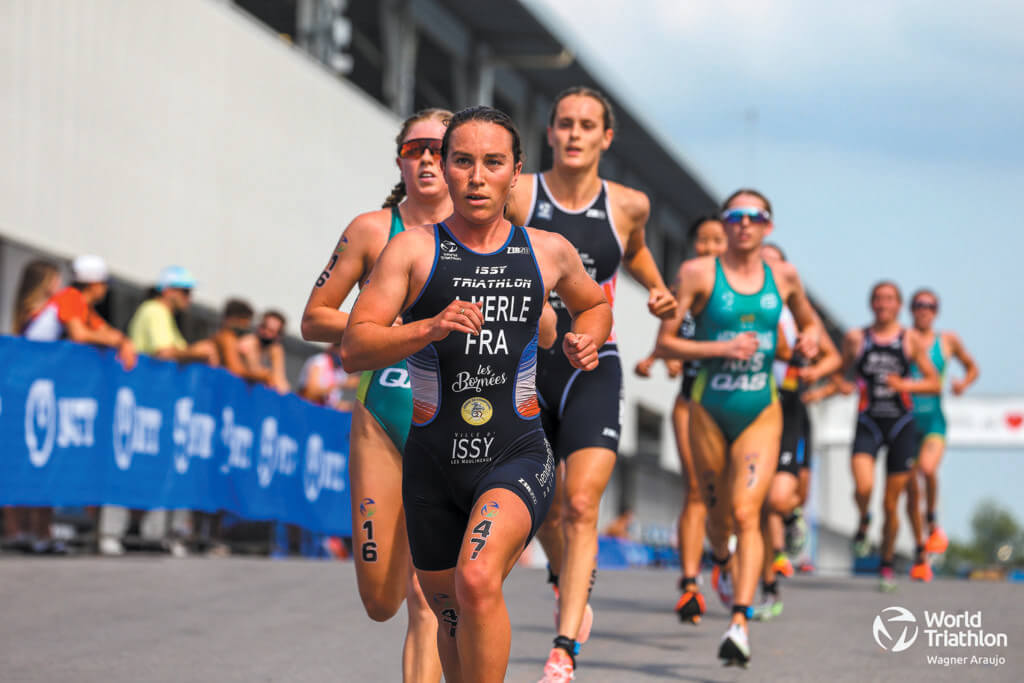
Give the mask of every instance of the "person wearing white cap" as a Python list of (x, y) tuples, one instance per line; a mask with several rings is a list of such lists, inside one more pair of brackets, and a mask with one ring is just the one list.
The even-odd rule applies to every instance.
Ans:
[(109, 270), (103, 259), (94, 255), (81, 255), (71, 263), (72, 284), (55, 294), (47, 303), (43, 310), (25, 326), (24, 337), (37, 341), (53, 341), (65, 339), (75, 342), (110, 347), (117, 350), (119, 358), (126, 369), (132, 369), (136, 361), (136, 352), (131, 340), (121, 332), (108, 324), (95, 310), (94, 306), (106, 296), (108, 288)]
[(174, 319), (174, 314), (185, 310), (190, 306), (191, 293), (196, 284), (196, 279), (188, 269), (180, 266), (169, 266), (161, 271), (156, 287), (158, 295), (142, 303), (133, 316), (128, 327), (129, 334), (139, 352), (161, 359), (185, 362), (199, 362), (218, 365), (218, 356), (216, 348), (208, 339), (189, 345), (182, 335)]

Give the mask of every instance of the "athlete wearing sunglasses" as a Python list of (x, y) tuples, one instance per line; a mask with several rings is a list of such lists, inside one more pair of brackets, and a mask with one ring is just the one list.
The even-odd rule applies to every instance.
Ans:
[(744, 218), (748, 219), (751, 224), (764, 225), (771, 223), (771, 215), (769, 211), (755, 207), (749, 206), (739, 206), (724, 211), (721, 215), (722, 221), (727, 224), (738, 224), (742, 223)]
[[(436, 641), (437, 621), (412, 571), (401, 493), (404, 445), (412, 414), (412, 394), (404, 361), (386, 369), (363, 374), (352, 416), (350, 454), (350, 474), (356, 574), (360, 596), (368, 615), (377, 622), (390, 619), (406, 599), (409, 616), (402, 665), (404, 682), (437, 683), (442, 676)], [(452, 213), (452, 202), (439, 164), (441, 140), (451, 113), (437, 108), (418, 112), (405, 121), (396, 141), (401, 179), (380, 209), (359, 215), (346, 228), (312, 290), (301, 323), (305, 340), (340, 343), (347, 327), (348, 313), (337, 310), (355, 285), (363, 286), (381, 251), (392, 237), (409, 227), (441, 221)], [(381, 672), (380, 679), (393, 679), (392, 675)]]
[(429, 149), (432, 156), (438, 157), (441, 149), (442, 139), (438, 138), (415, 138), (403, 141), (398, 148), (398, 156), (402, 159), (417, 159), (421, 157), (424, 151)]
[[(707, 533), (715, 563), (712, 574), (712, 585), (732, 610), (731, 623), (721, 642), (718, 655), (726, 664), (747, 664), (751, 655), (747, 626), (764, 556), (760, 521), (762, 505), (777, 468), (782, 430), (782, 414), (772, 370), (776, 349), (778, 323), (783, 306), (789, 306), (799, 331), (793, 348), (809, 358), (817, 357), (823, 329), (808, 300), (795, 267), (784, 261), (769, 267), (761, 255), (762, 242), (773, 228), (768, 200), (756, 190), (741, 189), (727, 199), (721, 212), (728, 244), (722, 256), (707, 256), (686, 261), (680, 269), (677, 325), (688, 310), (694, 317), (696, 329), (694, 340), (683, 339), (671, 334), (659, 334), (656, 356), (702, 361), (692, 389), (689, 430), (692, 453), (708, 512)], [(729, 549), (729, 537), (734, 528), (738, 538), (734, 561)]]
[[(948, 538), (936, 521), (937, 487), (937, 470), (944, 454), (946, 423), (941, 404), (941, 393), (931, 394), (916, 394), (912, 396), (914, 417), (922, 438), (916, 465), (908, 483), (908, 510), (917, 546), (932, 554), (944, 553), (948, 545)], [(941, 384), (945, 377), (949, 359), (954, 356), (964, 368), (965, 376), (952, 382), (952, 392), (958, 396), (977, 380), (979, 373), (978, 367), (958, 335), (951, 331), (935, 331), (934, 325), (939, 305), (937, 294), (930, 289), (921, 289), (914, 293), (910, 306), (915, 330), (920, 336), (929, 356), (939, 375)], [(919, 476), (924, 477), (926, 500), (925, 520), (928, 526), (928, 537), (925, 541), (922, 528), (919, 481)], [(926, 581), (931, 579), (931, 567), (925, 560), (912, 567), (911, 578)], [(913, 377), (922, 377), (921, 370), (913, 364), (910, 370)]]

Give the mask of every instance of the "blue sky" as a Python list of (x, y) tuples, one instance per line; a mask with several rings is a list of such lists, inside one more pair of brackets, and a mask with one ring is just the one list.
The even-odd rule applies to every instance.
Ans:
[[(924, 284), (936, 288), (943, 302), (938, 325), (958, 331), (983, 368), (976, 393), (1024, 393), (1024, 368), (1016, 359), (1024, 325), (1016, 299), (1023, 287), (1024, 230), (1014, 212), (1024, 192), (1024, 43), (1017, 32), (1024, 23), (1024, 3), (984, 1), (971, 3), (909, 1), (832, 4), (806, 1), (702, 0), (634, 0), (629, 3), (594, 3), (589, 0), (528, 0), (579, 54), (638, 115), (650, 122), (719, 197), (743, 185), (757, 186), (774, 201), (776, 235), (812, 290), (845, 326), (868, 323), (867, 290), (879, 278), (895, 279), (907, 292)], [(1024, 521), (1022, 453), (952, 452), (942, 467), (946, 482), (959, 482), (941, 508), (951, 533), (966, 536), (972, 506), (985, 494), (999, 497)]]

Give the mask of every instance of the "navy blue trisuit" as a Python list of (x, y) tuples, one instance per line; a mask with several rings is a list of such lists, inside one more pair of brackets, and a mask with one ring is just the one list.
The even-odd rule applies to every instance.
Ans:
[(865, 328), (863, 345), (855, 364), (857, 382), (860, 389), (860, 403), (852, 453), (866, 453), (876, 458), (882, 445), (887, 446), (886, 475), (905, 473), (913, 469), (921, 439), (914, 419), (911, 395), (891, 390), (886, 380), (888, 375), (910, 377), (911, 362), (904, 349), (905, 330), (901, 329), (898, 335), (887, 343), (878, 342), (870, 328)]
[[(553, 291), (549, 296), (549, 302), (557, 315), (557, 341), (551, 348), (540, 352), (538, 388), (544, 426), (559, 461), (563, 461), (573, 452), (586, 448), (604, 448), (617, 453), (621, 431), (623, 400), (623, 373), (614, 330), (599, 351), (599, 366), (592, 371), (584, 372), (572, 366), (561, 349), (564, 335), (571, 330), (572, 319), (564, 303)], [(618, 270), (623, 256), (623, 247), (614, 225), (607, 182), (602, 181), (601, 190), (592, 202), (580, 210), (571, 210), (557, 204), (541, 174), (536, 174), (533, 203), (526, 221), (530, 226), (561, 234), (576, 248), (586, 271), (602, 288), (609, 305), (614, 306)]]
[(527, 543), (542, 523), (552, 500), (555, 460), (542, 428), (536, 388), (538, 326), (546, 290), (526, 229), (512, 225), (505, 245), (491, 253), (478, 253), (463, 245), (443, 223), (434, 225), (434, 258), (432, 270), (418, 297), (402, 316), (406, 323), (435, 317), (455, 299), (482, 303), (483, 327), (478, 336), (454, 331), (441, 341), (431, 343), (407, 359), (413, 394), (413, 415), (403, 459), (403, 499), (413, 564), (419, 570), (436, 571), (455, 568), (469, 520), (476, 505), (491, 505), (479, 497), (489, 489), (504, 488), (519, 496), (531, 514), (532, 526)]

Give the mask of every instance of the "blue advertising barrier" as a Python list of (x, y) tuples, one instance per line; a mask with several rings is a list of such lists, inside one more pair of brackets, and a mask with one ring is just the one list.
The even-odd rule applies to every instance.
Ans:
[(350, 416), (245, 382), (220, 369), (141, 358), (130, 373), (124, 370), (111, 351), (65, 342), (36, 342), (0, 335), (0, 504), (38, 506), (113, 504), (134, 508), (181, 508), (210, 511), (228, 510), (248, 519), (294, 523), (317, 533), (351, 536), (351, 518), (347, 468)]

